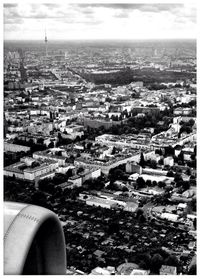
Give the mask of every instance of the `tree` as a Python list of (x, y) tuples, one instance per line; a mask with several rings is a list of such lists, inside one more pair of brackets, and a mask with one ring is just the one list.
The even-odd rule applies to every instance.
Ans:
[(77, 175), (78, 174), (82, 172), (83, 172), (84, 168), (83, 167), (79, 167), (77, 171)]
[(160, 254), (156, 253), (156, 255), (155, 253), (153, 257), (152, 257), (150, 270), (155, 273), (158, 274), (159, 274), (159, 271), (164, 262), (163, 258)]
[(124, 171), (119, 168), (114, 168), (116, 169), (111, 169), (109, 173), (109, 178), (111, 181), (122, 180), (125, 178), (126, 178), (126, 176), (124, 172)]
[(161, 156), (163, 155), (162, 152), (162, 150), (160, 149), (156, 149), (155, 152), (155, 154), (157, 154)]
[(148, 179), (146, 182), (146, 186), (151, 187), (152, 185), (151, 180)]
[(38, 144), (43, 144), (44, 142), (44, 138), (39, 138), (37, 141)]
[(197, 226), (197, 219), (195, 218), (193, 222), (194, 229), (196, 230)]
[(144, 167), (145, 163), (143, 152), (141, 152), (139, 165), (142, 167)]
[(95, 190), (99, 191), (103, 189), (101, 188), (104, 188), (105, 184), (104, 186), (103, 180), (102, 182), (100, 177), (98, 178), (91, 178), (84, 182), (84, 187), (88, 189), (89, 190)]
[(167, 172), (167, 176), (170, 177), (174, 177), (174, 174), (172, 170), (170, 170)]
[(174, 176), (174, 181), (175, 183), (180, 182), (184, 181), (183, 180), (182, 176), (181, 175), (181, 174), (176, 173)]
[(137, 218), (138, 218), (143, 215), (144, 212), (142, 208), (138, 208), (136, 214)]
[(161, 188), (165, 188), (166, 186), (165, 182), (159, 181), (158, 183), (158, 187)]
[(170, 255), (165, 259), (164, 263), (165, 265), (178, 267), (179, 266), (179, 262), (176, 256), (172, 255)]
[(190, 176), (191, 174), (191, 169), (189, 168), (187, 168), (186, 173), (186, 175)]
[(191, 118), (188, 122), (189, 125), (188, 126), (192, 127), (195, 123), (194, 119)]
[(183, 181), (182, 184), (183, 191), (185, 191), (189, 189), (190, 188), (190, 184), (189, 181)]
[(151, 160), (150, 163), (151, 168), (156, 169), (157, 167), (157, 162), (155, 160)]
[(111, 155), (114, 155), (116, 152), (116, 147), (114, 145), (112, 151)]
[(55, 185), (61, 184), (65, 182), (66, 182), (67, 178), (65, 177), (67, 176), (61, 173), (56, 173), (54, 177), (53, 176), (53, 181)]
[(179, 155), (178, 154), (178, 159), (181, 163), (182, 165), (184, 162), (184, 153), (181, 151)]
[(186, 164), (191, 168), (196, 168), (196, 158), (195, 160), (190, 161)]
[(197, 153), (197, 146), (195, 145), (194, 150), (195, 156)]
[(157, 186), (157, 182), (155, 181), (152, 182), (153, 187)]
[(122, 189), (123, 192), (125, 192), (129, 191), (127, 187), (125, 185)]
[(195, 211), (196, 213), (197, 208), (196, 201), (196, 197), (192, 198), (192, 201), (190, 203), (190, 204), (192, 211)]
[(107, 96), (105, 100), (107, 102), (111, 102), (113, 100), (111, 98)]
[(61, 140), (62, 140), (62, 137), (60, 132), (58, 132), (58, 139)]
[(145, 216), (143, 214), (139, 216), (139, 221), (142, 223), (144, 223), (146, 220)]
[(49, 186), (49, 184), (52, 184), (52, 179), (48, 178), (47, 178), (40, 180), (38, 183), (38, 187), (40, 191), (48, 192)]
[(53, 148), (54, 146), (54, 142), (50, 142), (48, 146), (48, 148)]
[(174, 148), (172, 146), (169, 146), (165, 147), (165, 156), (174, 156)]
[(121, 114), (119, 117), (120, 122), (121, 121), (122, 121), (123, 118)]
[(139, 189), (145, 187), (146, 183), (145, 185), (145, 181), (142, 177), (138, 177), (137, 181), (136, 179), (137, 185), (137, 189)]
[(196, 264), (193, 264), (190, 268), (188, 272), (188, 275), (197, 275), (197, 271)]
[[(149, 253), (146, 253), (141, 255), (142, 262), (144, 262), (146, 266), (145, 270), (146, 269), (149, 269), (151, 264), (151, 257)], [(141, 266), (140, 266), (141, 268), (143, 267)]]
[(108, 233), (111, 235), (115, 233), (118, 233), (120, 228), (119, 229), (119, 224), (117, 222), (113, 222), (109, 225), (108, 229)]
[(33, 138), (29, 139), (28, 143), (30, 147), (33, 147), (34, 143), (33, 139), (31, 139)]
[(31, 168), (35, 168), (39, 166), (40, 166), (39, 162), (35, 161), (33, 163), (32, 161)]
[(116, 115), (117, 116), (113, 115), (112, 114), (111, 119), (114, 121), (118, 121), (118, 116)]
[[(54, 186), (53, 184), (53, 191), (55, 192), (55, 196), (57, 197), (61, 197), (60, 201), (61, 203), (61, 199), (62, 199), (65, 197), (62, 196), (63, 192), (62, 186), (61, 188), (58, 184), (58, 186)], [(65, 201), (65, 199), (64, 199), (64, 203)]]
[(145, 261), (143, 260), (142, 259), (139, 263), (139, 267), (142, 269), (147, 270), (148, 268), (148, 267)]
[(68, 170), (66, 174), (68, 178), (72, 176), (73, 176), (73, 172), (71, 168), (69, 169)]
[(90, 150), (92, 146), (92, 142), (88, 142), (87, 145), (86, 149), (87, 148), (89, 150)]
[(76, 138), (76, 142), (79, 142), (81, 140), (80, 136), (77, 136)]
[(34, 193), (33, 194), (31, 197), (32, 203), (36, 205), (47, 207), (47, 201), (46, 196), (43, 192), (39, 191), (38, 191)]
[(191, 160), (195, 160), (196, 158), (196, 154), (194, 153), (192, 153), (190, 157), (191, 157)]

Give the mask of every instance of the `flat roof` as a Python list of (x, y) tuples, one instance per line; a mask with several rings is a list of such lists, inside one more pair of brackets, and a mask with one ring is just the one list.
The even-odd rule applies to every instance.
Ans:
[(145, 180), (157, 181), (158, 182), (160, 181), (173, 180), (174, 178), (161, 175), (157, 176), (158, 175), (155, 175), (141, 174), (140, 177), (141, 177)]
[(88, 199), (87, 198), (87, 203), (88, 201), (97, 203), (102, 204), (108, 204), (109, 205), (118, 204), (114, 201), (105, 199), (93, 197), (92, 197)]

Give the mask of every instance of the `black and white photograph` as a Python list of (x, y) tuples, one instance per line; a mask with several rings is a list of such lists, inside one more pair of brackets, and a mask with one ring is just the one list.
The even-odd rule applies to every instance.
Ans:
[(3, 275), (107, 275), (182, 275), (197, 275), (197, 77), (197, 1), (99, 1), (18, 1), (3, 2), (3, 46), (2, 141), (3, 213)]

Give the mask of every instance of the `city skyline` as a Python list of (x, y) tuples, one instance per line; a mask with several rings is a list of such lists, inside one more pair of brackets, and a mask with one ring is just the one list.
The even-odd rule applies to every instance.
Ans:
[(175, 3), (177, 4), (168, 3), (140, 4), (142, 3), (127, 4), (112, 3), (107, 4), (103, 3), (99, 4), (95, 3), (58, 4), (48, 3), (41, 4), (21, 3), (8, 3), (4, 5), (4, 40), (43, 40), (45, 27), (47, 31), (48, 40), (96, 40), (119, 39), (123, 40), (144, 39), (195, 39), (197, 31), (196, 28), (196, 8), (194, 3), (189, 4)]

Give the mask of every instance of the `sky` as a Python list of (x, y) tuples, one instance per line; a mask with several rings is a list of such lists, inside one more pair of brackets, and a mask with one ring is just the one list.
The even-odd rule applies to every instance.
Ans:
[(170, 3), (154, 4), (141, 3), (127, 4), (112, 3), (108, 4), (103, 3), (99, 4), (61, 3), (56, 4), (52, 3), (27, 3), (16, 3), (4, 4), (4, 40), (44, 40), (45, 29), (46, 29), (48, 40), (73, 40), (90, 39), (94, 40), (99, 39), (166, 39), (193, 38), (197, 38), (196, 8), (194, 4), (184, 4), (178, 3), (174, 4)]

